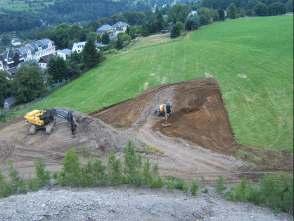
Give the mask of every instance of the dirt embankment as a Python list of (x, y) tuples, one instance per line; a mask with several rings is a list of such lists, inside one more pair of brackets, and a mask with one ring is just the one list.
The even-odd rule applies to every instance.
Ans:
[[(92, 116), (96, 117), (107, 123), (119, 128), (133, 131), (140, 140), (164, 153), (157, 157), (156, 163), (160, 166), (163, 174), (171, 174), (191, 178), (205, 173), (204, 177), (234, 174), (239, 174), (242, 172), (260, 170), (292, 170), (293, 164), (293, 155), (283, 152), (256, 149), (256, 148), (243, 147), (236, 142), (232, 131), (219, 86), (214, 79), (205, 79), (201, 80), (195, 80), (160, 86), (147, 91), (135, 98), (104, 109), (104, 110), (92, 113)], [(169, 127), (164, 126), (165, 120), (154, 116), (153, 112), (161, 104), (169, 101), (173, 106), (173, 113), (168, 120)], [(243, 162), (236, 159), (241, 159)]]
[(69, 127), (68, 123), (62, 120), (58, 120), (52, 134), (48, 135), (43, 131), (39, 131), (34, 135), (28, 135), (28, 125), (21, 119), (6, 126), (0, 130), (0, 168), (6, 169), (8, 161), (11, 161), (14, 165), (24, 176), (29, 175), (34, 171), (34, 162), (39, 159), (43, 160), (51, 171), (55, 171), (59, 169), (63, 159), (65, 152), (71, 148), (74, 148), (83, 155), (90, 156), (104, 156), (104, 153), (112, 149), (119, 150), (131, 139), (127, 134), (117, 130), (97, 119), (87, 116), (82, 115), (79, 113), (75, 113), (78, 125), (76, 134), (73, 136)]
[[(152, 111), (162, 102), (171, 102), (173, 106), (173, 113), (168, 121), (170, 125), (169, 127), (162, 126), (164, 120), (160, 119), (153, 124), (153, 129), (160, 131), (161, 133), (170, 137), (178, 137), (192, 142), (200, 146), (222, 153), (230, 153), (234, 152), (236, 147), (233, 134), (230, 125), (227, 113), (224, 105), (219, 87), (216, 81), (211, 78), (206, 80), (196, 80), (169, 85), (162, 86), (148, 91), (132, 100), (129, 100), (99, 112), (93, 113), (93, 116), (97, 117), (109, 124), (119, 127), (129, 128), (137, 125), (139, 120), (141, 125), (145, 123), (148, 117), (152, 117)], [(138, 119), (142, 117), (142, 113), (145, 115), (143, 119)]]

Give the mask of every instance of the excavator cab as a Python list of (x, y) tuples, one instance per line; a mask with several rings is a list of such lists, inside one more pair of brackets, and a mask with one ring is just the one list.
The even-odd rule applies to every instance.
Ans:
[(169, 103), (163, 103), (165, 104), (160, 104), (158, 109), (156, 109), (154, 113), (156, 113), (154, 114), (160, 117), (164, 117), (167, 121), (167, 118), (171, 115), (172, 111), (172, 105)]

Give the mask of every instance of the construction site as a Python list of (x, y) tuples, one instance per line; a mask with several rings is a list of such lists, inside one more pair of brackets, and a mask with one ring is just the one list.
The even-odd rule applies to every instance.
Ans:
[[(44, 130), (37, 131), (33, 134), (29, 134), (29, 124), (21, 117), (0, 125), (0, 167), (3, 171), (7, 170), (8, 161), (12, 163), (22, 176), (29, 177), (34, 173), (34, 162), (39, 159), (43, 160), (49, 170), (53, 172), (60, 169), (66, 151), (74, 147), (79, 154), (82, 161), (95, 157), (104, 160), (110, 151), (115, 151), (119, 157), (123, 149), (129, 141), (133, 142), (138, 152), (158, 165), (160, 174), (164, 176), (173, 176), (188, 180), (197, 179), (205, 183), (214, 182), (220, 175), (233, 182), (238, 181), (240, 177), (245, 176), (253, 179), (266, 173), (273, 173), (279, 171), (292, 171), (293, 165), (293, 155), (286, 152), (279, 152), (240, 145), (235, 139), (219, 86), (215, 80), (209, 78), (159, 86), (151, 89), (136, 97), (92, 113), (88, 115), (72, 110), (76, 123), (75, 134), (70, 130), (67, 122), (63, 120), (57, 120), (51, 133), (47, 134)], [(168, 119), (154, 114), (159, 104), (171, 103), (172, 111)]]

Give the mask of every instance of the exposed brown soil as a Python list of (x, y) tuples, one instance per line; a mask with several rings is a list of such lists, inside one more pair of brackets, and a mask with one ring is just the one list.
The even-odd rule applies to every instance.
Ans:
[[(234, 152), (236, 147), (226, 111), (224, 106), (219, 87), (216, 81), (212, 79), (196, 80), (166, 86), (162, 86), (146, 92), (136, 98), (114, 106), (92, 115), (101, 119), (107, 123), (119, 127), (131, 127), (135, 125), (147, 107), (147, 115), (151, 115), (153, 110), (160, 104), (159, 100), (172, 102), (174, 112), (168, 121), (170, 126), (164, 127), (164, 120), (159, 120), (153, 125), (153, 129), (160, 131), (161, 133), (170, 137), (178, 137), (192, 142), (200, 146), (222, 153), (230, 153)], [(168, 89), (171, 91), (168, 95), (160, 94)], [(149, 116), (144, 116), (143, 121)]]
[[(244, 147), (236, 143), (229, 121), (228, 115), (222, 98), (220, 89), (216, 81), (212, 79), (205, 79), (203, 80), (195, 80), (173, 84), (165, 85), (149, 90), (135, 98), (109, 107), (94, 113), (91, 115), (99, 118), (108, 124), (133, 131), (138, 139), (151, 146), (163, 153), (156, 156), (154, 161), (159, 164), (161, 170), (164, 175), (173, 175), (191, 178), (203, 175), (205, 179), (220, 176), (232, 176), (232, 174), (246, 174), (250, 170), (253, 175), (257, 171), (293, 170), (293, 155), (286, 152), (263, 150), (255, 148)], [(166, 127), (164, 119), (153, 116), (153, 111), (163, 102), (171, 102), (173, 106), (173, 113), (168, 120), (168, 127)], [(259, 172), (255, 174), (260, 175)]]
[(21, 119), (8, 125), (0, 130), (0, 168), (6, 169), (8, 161), (11, 161), (18, 170), (25, 176), (29, 176), (34, 170), (34, 162), (37, 160), (42, 159), (51, 171), (55, 171), (59, 169), (63, 159), (65, 152), (71, 148), (74, 148), (83, 155), (100, 156), (111, 149), (120, 150), (129, 140), (129, 136), (116, 130), (97, 119), (75, 113), (78, 121), (77, 134), (73, 136), (66, 121), (57, 121), (57, 123), (52, 134), (48, 135), (43, 131), (39, 131), (34, 135), (28, 135), (28, 125)]
[[(109, 150), (114, 149), (119, 152), (126, 144), (130, 140), (134, 142), (139, 151), (147, 157), (154, 163), (158, 164), (160, 173), (165, 176), (175, 176), (187, 179), (199, 179), (205, 182), (215, 181), (220, 175), (232, 179), (239, 179), (241, 174), (258, 170), (289, 170), (293, 165), (293, 155), (286, 153), (262, 150), (246, 147), (242, 147), (235, 142), (219, 87), (216, 81), (212, 79), (204, 79), (165, 85), (149, 90), (135, 98), (120, 103), (91, 114), (93, 116), (86, 116), (80, 113), (75, 113), (78, 122), (77, 135), (72, 136), (67, 123), (62, 121), (58, 122), (52, 135), (47, 135), (41, 130), (35, 135), (28, 135), (28, 127), (22, 119), (11, 122), (0, 127), (0, 168), (5, 170), (8, 161), (12, 161), (17, 169), (24, 175), (30, 175), (34, 170), (34, 160), (43, 159), (49, 169), (55, 171), (60, 168), (65, 152), (71, 148), (76, 148), (85, 159), (93, 156), (97, 156), (103, 159)], [(164, 127), (164, 119), (153, 115), (154, 111), (160, 103), (170, 102), (173, 106), (173, 112), (168, 121), (169, 127)]]

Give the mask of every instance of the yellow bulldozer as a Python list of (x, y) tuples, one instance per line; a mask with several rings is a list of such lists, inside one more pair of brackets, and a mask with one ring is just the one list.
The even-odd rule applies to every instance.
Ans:
[(26, 121), (26, 122), (30, 124), (29, 130), (29, 134), (34, 134), (39, 130), (45, 130), (47, 134), (51, 134), (56, 122), (56, 118), (60, 118), (65, 120), (69, 122), (72, 134), (74, 134), (76, 130), (77, 124), (72, 112), (67, 110), (61, 109), (47, 109), (45, 110), (34, 110), (30, 112), (27, 113), (24, 117)]

